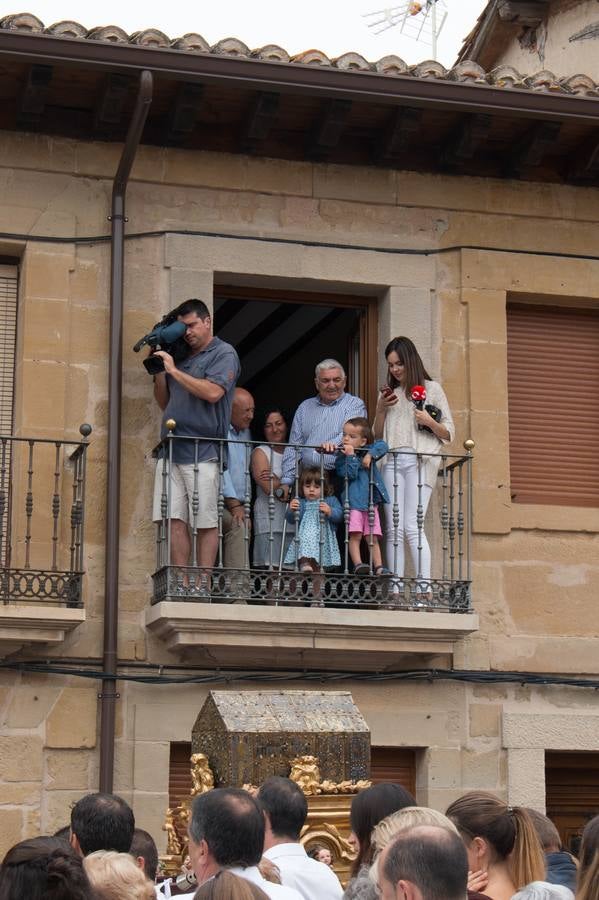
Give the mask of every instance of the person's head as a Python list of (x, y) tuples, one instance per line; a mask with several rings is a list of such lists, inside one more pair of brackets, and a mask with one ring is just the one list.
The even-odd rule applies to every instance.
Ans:
[(353, 865), (352, 872), (354, 876), (363, 865), (370, 865), (373, 858), (373, 849), (371, 845), (371, 833), (375, 826), (388, 815), (405, 807), (414, 806), (415, 802), (411, 794), (399, 784), (383, 782), (372, 786), (358, 793), (352, 800), (350, 819), (352, 834), (352, 840), (357, 850), (357, 857)]
[(387, 345), (384, 352), (388, 368), (387, 384), (392, 388), (401, 387), (409, 398), (412, 386), (419, 384), (421, 385), (427, 380), (431, 379), (414, 344), (408, 337), (399, 336), (392, 339)]
[(521, 890), (514, 894), (511, 900), (573, 900), (573, 894), (571, 890), (565, 886), (553, 884), (545, 881), (535, 881), (527, 885)]
[(86, 795), (75, 804), (71, 811), (71, 845), (84, 856), (98, 850), (112, 850), (123, 853), (128, 853), (131, 845), (135, 824), (133, 812), (127, 803), (120, 797), (114, 794), (95, 793)]
[(0, 900), (85, 900), (89, 900), (91, 893), (91, 886), (83, 868), (83, 860), (61, 837), (48, 837), (44, 836), (22, 841), (11, 848), (7, 853), (0, 866)]
[(226, 870), (222, 870), (209, 880), (199, 887), (194, 896), (194, 900), (268, 900), (268, 896), (256, 885)]
[(599, 892), (599, 814), (588, 822), (583, 831), (580, 849), (580, 866), (578, 874), (578, 889), (576, 894), (577, 900), (596, 900)]
[(155, 892), (153, 884), (146, 876), (129, 853), (121, 853), (114, 851), (106, 851), (100, 850), (86, 856), (83, 863), (86, 872), (94, 890), (97, 900), (121, 900), (125, 897), (129, 900), (155, 900)]
[(458, 833), (456, 826), (442, 813), (431, 808), (413, 806), (404, 808), (389, 815), (375, 826), (371, 834), (371, 843), (374, 859), (370, 871), (370, 878), (374, 883), (378, 883), (379, 877), (379, 865), (380, 855), (387, 845), (398, 835), (420, 826), (432, 826), (444, 828), (457, 835)]
[(344, 391), (346, 383), (346, 375), (343, 366), (337, 360), (328, 358), (318, 363), (315, 369), (315, 383), (318, 394), (322, 403), (327, 404), (331, 404), (341, 397)]
[(366, 418), (360, 417), (356, 417), (346, 421), (343, 427), (343, 437), (342, 441), (344, 446), (350, 446), (357, 450), (366, 445), (372, 443), (373, 437), (369, 422)]
[(545, 853), (556, 852), (560, 851), (562, 847), (561, 839), (558, 831), (555, 825), (547, 816), (532, 808), (525, 808), (531, 820), (543, 849)]
[(184, 339), (193, 353), (203, 349), (210, 341), (212, 337), (212, 323), (210, 311), (205, 303), (198, 299), (192, 298), (182, 303), (172, 312), (186, 327)]
[(312, 846), (311, 846), (307, 852), (311, 858), (328, 866), (332, 866), (332, 855), (330, 849), (323, 845), (317, 844)]
[(261, 859), (264, 843), (265, 826), (262, 812), (256, 800), (245, 790), (234, 788), (217, 788), (197, 796), (193, 803), (189, 830), (189, 851), (194, 871), (200, 885), (222, 868), (257, 866)]
[(327, 472), (323, 470), (321, 482), (321, 472), (319, 468), (310, 466), (302, 469), (299, 477), (298, 486), (298, 494), (301, 498), (314, 500), (323, 497), (331, 496), (334, 492)]
[(500, 866), (505, 868), (517, 890), (533, 881), (543, 880), (546, 867), (544, 854), (530, 817), (523, 807), (510, 807), (493, 794), (481, 791), (468, 793), (450, 805), (446, 813), (456, 826), (466, 846), (470, 867), (474, 871)]
[(136, 862), (139, 867), (151, 881), (155, 882), (159, 862), (158, 853), (155, 841), (149, 833), (143, 829), (135, 828), (133, 838), (129, 852)]
[(255, 411), (255, 404), (252, 396), (246, 389), (237, 387), (234, 391), (231, 414), (231, 422), (237, 431), (240, 431), (249, 428), (253, 419)]
[(288, 417), (286, 412), (277, 407), (268, 407), (264, 413), (261, 420), (261, 431), (260, 440), (264, 440), (267, 444), (274, 444), (283, 443), (287, 440), (288, 432)]
[(257, 797), (258, 802), (264, 813), (266, 829), (265, 836), (265, 850), (277, 843), (288, 842), (298, 842), (307, 816), (308, 808), (305, 796), (297, 784), (288, 778), (277, 776), (271, 776), (263, 783), (258, 792)]
[(463, 843), (459, 836), (444, 827), (432, 826), (419, 826), (401, 834), (384, 850), (381, 858), (379, 882), (383, 900), (467, 900), (468, 861)]

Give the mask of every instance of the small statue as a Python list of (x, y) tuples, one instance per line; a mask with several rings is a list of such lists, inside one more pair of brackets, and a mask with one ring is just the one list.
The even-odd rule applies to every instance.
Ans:
[(172, 856), (179, 856), (182, 851), (182, 846), (173, 821), (174, 813), (173, 809), (167, 808), (165, 821), (162, 828), (167, 834), (167, 855)]
[(209, 765), (208, 757), (202, 753), (196, 753), (191, 756), (190, 762), (191, 764), (191, 775), (192, 779), (191, 798), (207, 792), (214, 788), (214, 777)]
[(291, 771), (289, 776), (291, 780), (295, 782), (306, 796), (314, 796), (321, 793), (320, 780), (320, 772), (317, 758), (313, 756), (307, 755), (298, 757), (291, 761)]

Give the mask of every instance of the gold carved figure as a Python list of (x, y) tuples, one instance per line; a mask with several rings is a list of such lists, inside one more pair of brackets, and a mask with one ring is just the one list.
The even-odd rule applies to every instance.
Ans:
[(314, 796), (321, 793), (319, 764), (317, 758), (309, 755), (294, 758), (290, 763), (291, 767), (289, 778), (299, 786), (305, 796)]
[(174, 810), (168, 807), (166, 814), (165, 821), (162, 828), (167, 834), (167, 856), (178, 856), (181, 854), (182, 850), (181, 842), (177, 834), (176, 828), (173, 820), (174, 814)]
[(191, 797), (208, 792), (214, 788), (214, 776), (210, 767), (208, 759), (206, 755), (202, 753), (194, 753), (191, 757), (191, 774), (192, 780)]

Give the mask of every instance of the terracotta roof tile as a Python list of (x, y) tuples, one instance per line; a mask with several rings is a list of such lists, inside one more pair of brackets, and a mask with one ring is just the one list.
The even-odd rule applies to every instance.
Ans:
[(88, 30), (78, 22), (65, 20), (47, 26), (31, 13), (9, 14), (0, 19), (0, 30), (20, 31), (32, 34), (43, 33), (79, 41), (84, 40), (114, 43), (129, 43), (141, 46), (190, 53), (202, 53), (262, 60), (289, 65), (303, 65), (329, 67), (355, 72), (374, 72), (386, 77), (411, 77), (420, 79), (454, 81), (505, 88), (591, 97), (599, 97), (599, 84), (583, 72), (563, 79), (546, 70), (525, 76), (509, 66), (501, 65), (486, 73), (478, 63), (463, 58), (449, 70), (437, 61), (427, 60), (409, 67), (399, 56), (388, 55), (372, 63), (356, 52), (348, 52), (332, 59), (318, 49), (310, 49), (292, 56), (282, 47), (272, 43), (252, 50), (240, 39), (232, 37), (222, 39), (212, 46), (200, 34), (189, 33), (177, 38), (171, 38), (158, 29), (152, 28), (128, 34), (116, 25), (99, 26)]

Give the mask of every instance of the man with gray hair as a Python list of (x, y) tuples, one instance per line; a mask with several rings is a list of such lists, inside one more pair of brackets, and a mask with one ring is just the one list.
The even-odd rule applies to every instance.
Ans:
[(286, 449), (283, 458), (281, 484), (287, 487), (287, 496), (296, 476), (296, 464), (304, 466), (320, 466), (322, 458), (325, 470), (333, 470), (335, 463), (335, 455), (342, 442), (343, 426), (347, 420), (356, 417), (367, 417), (366, 405), (360, 398), (345, 392), (346, 376), (344, 369), (339, 361), (330, 358), (322, 361), (316, 366), (315, 375), (316, 396), (309, 398), (302, 402), (295, 413), (289, 437), (289, 445), (296, 444), (320, 448), (326, 454), (323, 459), (321, 451), (312, 449), (296, 450), (291, 446)]
[(435, 826), (418, 826), (400, 835), (384, 849), (379, 862), (379, 886), (383, 900), (467, 900), (468, 860), (464, 843), (459, 836), (443, 827)]

